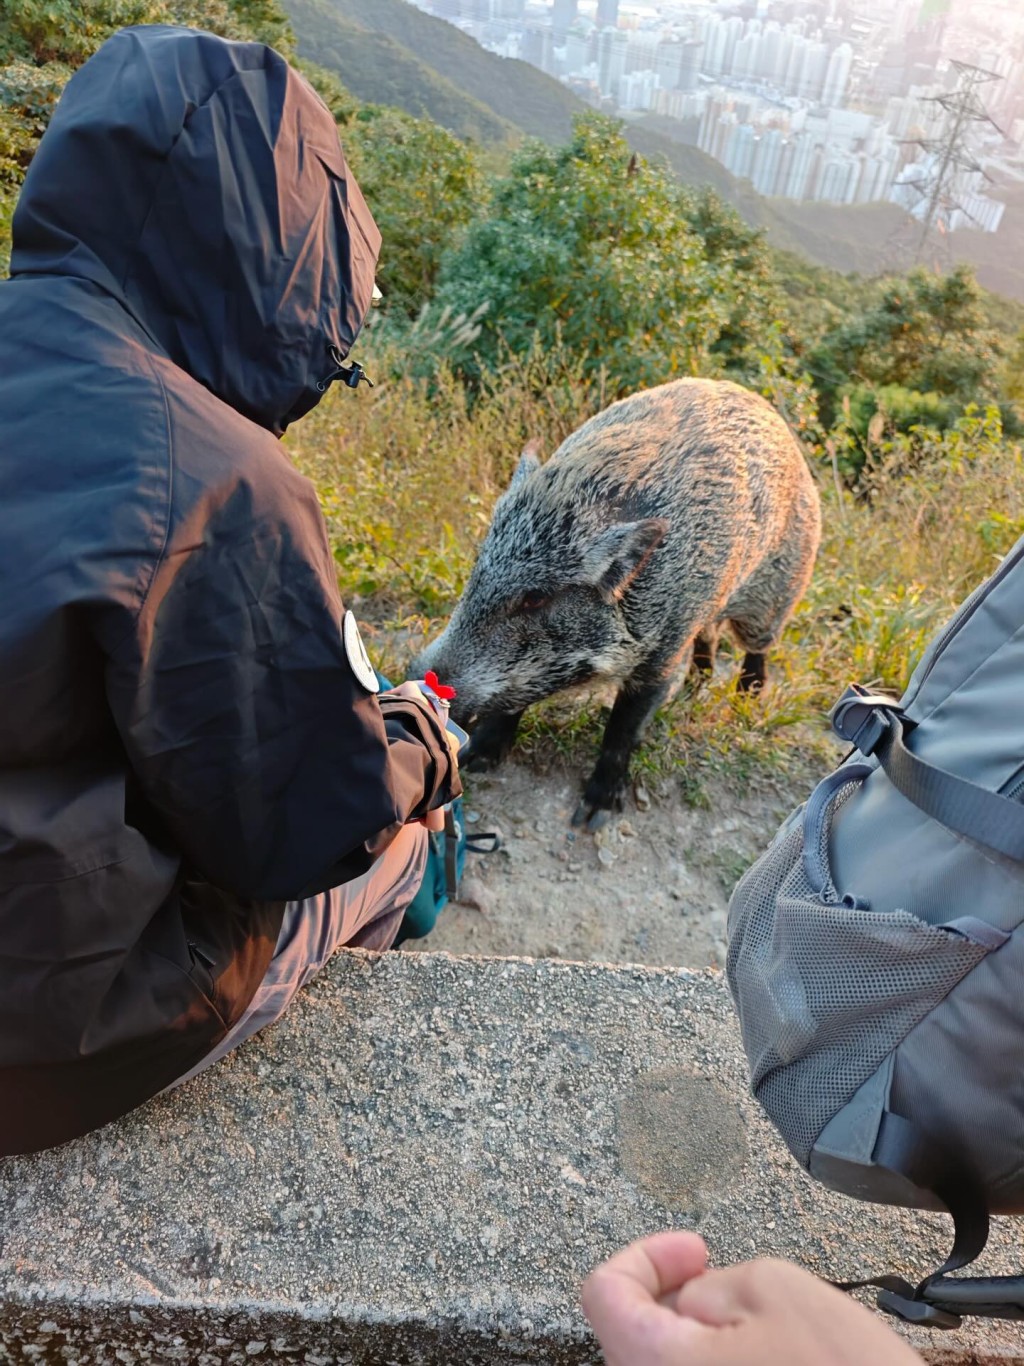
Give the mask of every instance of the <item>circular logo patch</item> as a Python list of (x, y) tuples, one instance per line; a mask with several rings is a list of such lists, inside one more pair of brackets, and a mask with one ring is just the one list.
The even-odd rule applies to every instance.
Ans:
[(346, 610), (343, 622), (343, 641), (348, 661), (358, 682), (369, 692), (376, 693), (380, 691), (380, 685), (363, 643), (355, 617), (351, 610)]

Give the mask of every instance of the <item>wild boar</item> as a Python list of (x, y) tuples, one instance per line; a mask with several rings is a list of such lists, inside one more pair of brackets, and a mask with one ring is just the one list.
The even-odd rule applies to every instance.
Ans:
[(458, 690), (451, 717), (471, 731), (469, 767), (492, 767), (506, 757), (525, 707), (556, 692), (602, 678), (619, 684), (597, 762), (573, 820), (595, 830), (622, 804), (632, 755), (648, 718), (677, 690), (689, 666), (710, 671), (719, 630), (727, 625), (745, 651), (738, 687), (759, 688), (765, 680), (765, 652), (774, 644), (810, 579), (820, 536), (820, 499), (805, 460), (787, 425), (763, 398), (730, 382), (686, 378), (636, 394), (610, 406), (569, 436), (546, 464), (528, 447), (495, 511), (467, 585), (444, 632), (411, 666), (415, 677), (430, 669)]

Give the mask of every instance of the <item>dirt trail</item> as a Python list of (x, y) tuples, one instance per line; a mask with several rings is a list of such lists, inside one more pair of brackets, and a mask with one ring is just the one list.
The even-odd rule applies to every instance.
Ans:
[(490, 775), (467, 775), (465, 809), (469, 831), (500, 830), (504, 847), (495, 855), (468, 857), (463, 889), (463, 904), (447, 907), (430, 937), (404, 947), (486, 955), (550, 956), (574, 960), (701, 967), (724, 964), (727, 898), (738, 876), (768, 842), (784, 816), (807, 795), (809, 779), (791, 791), (767, 791), (739, 799), (720, 784), (709, 785), (707, 809), (691, 808), (674, 792), (648, 798), (643, 811), (630, 799), (626, 811), (595, 836), (570, 829), (580, 785), (576, 775), (539, 773), (511, 762)]

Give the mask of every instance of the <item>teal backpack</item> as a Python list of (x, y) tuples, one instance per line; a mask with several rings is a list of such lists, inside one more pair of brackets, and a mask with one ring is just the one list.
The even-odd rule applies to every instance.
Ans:
[(466, 858), (468, 844), (465, 828), (462, 798), (457, 798), (445, 811), (445, 831), (430, 833), (427, 863), (423, 879), (415, 897), (407, 909), (393, 947), (397, 947), (406, 939), (426, 937), (433, 928), (440, 914), (449, 901), (457, 901), (460, 881)]
[(460, 882), (468, 853), (492, 853), (500, 847), (498, 832), (481, 832), (470, 835), (466, 833), (462, 798), (458, 798), (445, 808), (445, 831), (430, 833), (427, 866), (419, 890), (407, 909), (393, 947), (398, 947), (405, 939), (425, 937), (433, 929), (440, 914), (449, 901), (458, 901)]

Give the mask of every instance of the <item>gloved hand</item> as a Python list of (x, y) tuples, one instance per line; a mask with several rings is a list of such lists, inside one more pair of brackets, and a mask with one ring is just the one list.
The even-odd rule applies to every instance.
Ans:
[[(436, 713), (430, 703), (416, 683), (412, 681), (407, 681), (380, 694), (380, 696), (397, 696), (413, 701), (423, 708), (436, 719)], [(418, 821), (430, 831), (439, 832), (444, 831), (444, 807), (430, 811)], [(458, 774), (458, 762), (459, 740), (445, 729), (444, 736), (450, 752), (454, 774)]]

